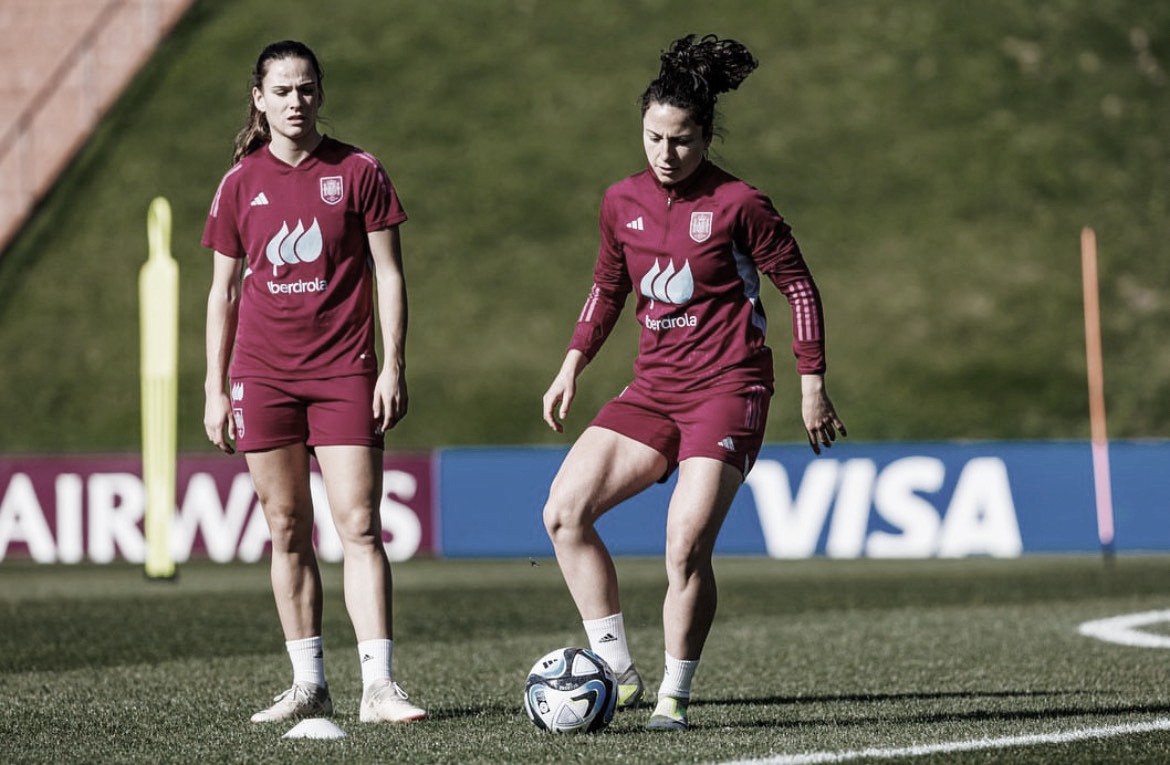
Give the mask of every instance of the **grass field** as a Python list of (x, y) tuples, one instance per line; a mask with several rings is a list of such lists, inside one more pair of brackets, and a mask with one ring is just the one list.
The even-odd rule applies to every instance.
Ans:
[[(412, 219), (402, 228), (411, 301), (410, 359), (411, 413), (391, 438), (399, 449), (472, 444), (564, 443), (540, 422), (539, 401), (558, 365), (588, 287), (597, 245), (596, 213), (605, 186), (643, 167), (636, 99), (657, 69), (658, 51), (687, 32), (713, 32), (745, 41), (762, 64), (721, 106), (728, 134), (713, 146), (719, 163), (768, 192), (793, 226), (826, 298), (830, 390), (854, 437), (869, 440), (1084, 438), (1088, 435), (1078, 244), (1081, 226), (1094, 225), (1100, 242), (1104, 349), (1111, 435), (1132, 439), (1170, 433), (1170, 360), (1165, 340), (1170, 322), (1170, 90), (1170, 4), (1139, 0), (993, 0), (983, 3), (821, 0), (759, 1), (645, 0), (336, 3), (323, 20), (318, 0), (283, 0), (278, 13), (264, 0), (200, 0), (107, 117), (0, 264), (0, 452), (127, 451), (139, 445), (136, 276), (146, 254), (145, 213), (153, 196), (167, 195), (176, 213), (173, 246), (182, 270), (179, 448), (206, 449), (202, 428), (203, 323), (210, 266), (198, 241), (207, 210), (244, 116), (248, 72), (264, 43), (286, 37), (302, 37), (319, 52), (325, 69), (327, 131), (376, 153), (386, 163)], [(781, 384), (769, 418), (770, 441), (801, 441), (786, 305), (773, 289), (764, 293)], [(629, 316), (583, 379), (569, 436), (630, 377), (635, 326)]]
[[(1170, 599), (1170, 557), (1032, 557), (1013, 561), (780, 561), (733, 558), (719, 559), (720, 613), (697, 677), (688, 734), (651, 734), (641, 730), (649, 709), (620, 713), (605, 733), (581, 737), (543, 735), (523, 716), (519, 694), (529, 665), (548, 649), (584, 640), (554, 561), (412, 561), (396, 565), (396, 675), (416, 700), (430, 709), (432, 719), (413, 726), (364, 726), (357, 721), (359, 675), (351, 630), (341, 605), (338, 568), (326, 568), (326, 664), (340, 725), (349, 735), (341, 741), (283, 741), (286, 725), (255, 726), (247, 718), (290, 679), (264, 566), (186, 564), (174, 583), (147, 582), (137, 566), (42, 567), (6, 560), (0, 574), (0, 760), (6, 763), (77, 762), (713, 763), (762, 758), (778, 763), (897, 761), (1029, 763), (1165, 762), (1170, 753), (1167, 651), (1106, 643), (1077, 633), (1081, 622), (1166, 607)], [(631, 647), (654, 688), (660, 677), (660, 600), (665, 582), (657, 560), (620, 559)], [(1118, 727), (1153, 722), (1156, 729), (1124, 733)], [(973, 746), (973, 751), (948, 751), (943, 745)]]

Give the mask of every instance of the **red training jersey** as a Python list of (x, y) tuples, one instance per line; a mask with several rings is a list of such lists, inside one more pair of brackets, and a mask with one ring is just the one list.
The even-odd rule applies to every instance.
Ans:
[(789, 226), (763, 193), (705, 160), (683, 183), (664, 187), (649, 169), (614, 184), (605, 192), (600, 213), (601, 242), (594, 272), (594, 282), (569, 346), (592, 359), (610, 333), (630, 291), (636, 291), (636, 317), (642, 328), (634, 382), (652, 390), (687, 392), (723, 385), (773, 384), (772, 354), (765, 342), (766, 318), (760, 299), (760, 272), (777, 286), (791, 306), (794, 352), (800, 374), (823, 373), (825, 366), (823, 315), (819, 293)]
[(272, 155), (267, 145), (246, 156), (225, 174), (212, 203), (201, 244), (232, 258), (246, 258), (231, 372), (233, 378), (321, 379), (376, 371), (373, 295), (374, 281), (367, 233), (397, 226), (407, 218), (389, 177), (376, 158), (356, 148), (325, 136), (311, 155), (294, 168)]

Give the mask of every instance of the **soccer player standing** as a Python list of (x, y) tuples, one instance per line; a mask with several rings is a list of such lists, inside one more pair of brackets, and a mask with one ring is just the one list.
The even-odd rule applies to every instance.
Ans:
[[(313, 506), (310, 487), (310, 456), (319, 463), (334, 523), (343, 546), (345, 603), (357, 637), (363, 683), (360, 720), (402, 722), (426, 717), (392, 678), (392, 580), (381, 527), (384, 434), (407, 413), (405, 355), (407, 300), (398, 227), (407, 218), (384, 167), (371, 155), (319, 133), (316, 119), (324, 98), (321, 67), (314, 53), (302, 43), (282, 40), (263, 49), (252, 74), (249, 120), (236, 139), (233, 163), (214, 196), (202, 241), (215, 258), (206, 321), (207, 365), (204, 425), (210, 441), (226, 453), (243, 452), (272, 537), (271, 578), (278, 614), (293, 668), (293, 685), (251, 720), (263, 722), (332, 714), (332, 702), (324, 671), (322, 637), (322, 584), (313, 544)], [(383, 364), (375, 353), (375, 302), (383, 336)]]
[(737, 41), (691, 35), (675, 41), (661, 56), (661, 70), (642, 95), (643, 141), (649, 168), (610, 187), (601, 202), (599, 251), (592, 285), (561, 368), (543, 397), (543, 416), (558, 433), (574, 399), (578, 376), (608, 338), (630, 292), (636, 292), (636, 316), (642, 328), (633, 382), (603, 407), (570, 450), (552, 484), (542, 516), (560, 567), (593, 649), (611, 664), (619, 679), (619, 708), (635, 705), (645, 689), (627, 646), (615, 566), (594, 522), (614, 506), (678, 471), (678, 482), (668, 505), (665, 555), (668, 585), (663, 608), (665, 671), (648, 729), (685, 730), (693, 677), (716, 610), (716, 588), (712, 560), (716, 538), (731, 503), (761, 447), (774, 379), (772, 353), (765, 343), (766, 319), (759, 298), (760, 272), (776, 285), (791, 307), (794, 352), (802, 390), (802, 416), (810, 446), (817, 453), (847, 431), (826, 393), (823, 315), (819, 293), (791, 230), (764, 194), (714, 165), (706, 156), (713, 134), (717, 95), (737, 88), (759, 62)]

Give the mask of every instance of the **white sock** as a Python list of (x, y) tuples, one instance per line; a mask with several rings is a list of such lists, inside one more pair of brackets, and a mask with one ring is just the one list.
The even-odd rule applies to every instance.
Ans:
[(383, 681), (388, 681), (392, 679), (391, 666), (393, 647), (393, 641), (389, 639), (373, 639), (359, 642), (357, 647), (360, 661), (363, 688), (374, 682)]
[(627, 643), (623, 615), (619, 612), (610, 616), (594, 620), (584, 620), (583, 624), (589, 640), (590, 648), (609, 664), (615, 674), (620, 674), (628, 669), (633, 663)]
[(322, 637), (317, 636), (299, 640), (286, 641), (286, 648), (293, 666), (293, 684), (311, 684), (321, 687), (327, 687), (324, 671), (323, 654), (323, 642)]
[(698, 666), (699, 660), (682, 660), (676, 659), (669, 654), (665, 652), (665, 663), (664, 676), (657, 695), (659, 699), (668, 696), (684, 699), (689, 699), (693, 677)]

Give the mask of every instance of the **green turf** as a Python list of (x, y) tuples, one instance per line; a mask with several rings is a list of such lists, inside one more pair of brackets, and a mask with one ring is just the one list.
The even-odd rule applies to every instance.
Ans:
[[(1081, 621), (1167, 607), (1170, 557), (1119, 557), (1110, 564), (1087, 555), (1002, 561), (780, 561), (734, 557), (717, 561), (721, 587), (720, 613), (696, 679), (691, 731), (681, 736), (642, 731), (649, 708), (620, 713), (606, 733), (583, 737), (542, 735), (523, 715), (519, 696), (528, 666), (547, 650), (584, 639), (554, 561), (413, 561), (396, 565), (396, 676), (432, 717), (414, 726), (366, 726), (357, 721), (359, 674), (350, 626), (342, 608), (338, 568), (326, 568), (326, 668), (336, 704), (336, 722), (350, 735), (340, 742), (291, 742), (279, 738), (290, 725), (254, 726), (246, 719), (290, 679), (263, 565), (185, 564), (174, 583), (145, 582), (140, 568), (128, 566), (44, 567), (6, 560), (0, 592), (0, 762), (385, 762), (408, 763), (589, 762), (698, 763), (812, 752), (840, 752), (1058, 732), (1167, 718), (1166, 650), (1123, 647), (1080, 636)], [(1164, 762), (1170, 735), (1162, 732), (1066, 744), (1008, 747), (921, 761), (1023, 763)], [(653, 689), (660, 678), (660, 605), (665, 581), (657, 560), (619, 560), (630, 645)]]
[[(182, 266), (180, 447), (206, 449), (202, 432), (203, 318), (210, 260), (197, 244), (204, 216), (244, 114), (247, 73), (263, 43), (300, 36), (318, 49), (326, 70), (328, 131), (383, 157), (413, 219), (403, 228), (411, 304), (410, 359), (411, 413), (390, 440), (403, 448), (455, 444), (563, 442), (539, 421), (539, 399), (556, 369), (590, 280), (599, 199), (606, 185), (643, 166), (635, 99), (656, 70), (656, 54), (674, 37), (693, 30), (738, 37), (761, 59), (761, 68), (721, 103), (728, 135), (714, 146), (719, 162), (769, 192), (793, 224), (822, 287), (828, 310), (830, 390), (855, 439), (1076, 438), (1088, 436), (1079, 257), (1079, 229), (1093, 224), (1100, 238), (1107, 395), (1112, 435), (1127, 437), (1164, 436), (1170, 429), (1170, 357), (1164, 346), (1170, 319), (1170, 143), (1169, 4), (1135, 0), (956, 3), (656, 0), (336, 3), (323, 19), (316, 0), (285, 0), (276, 12), (260, 0), (200, 0), (106, 119), (0, 265), (0, 451), (123, 451), (138, 447), (136, 274), (146, 255), (145, 214), (152, 196), (167, 195), (175, 210), (174, 248)], [(629, 317), (583, 380), (569, 437), (628, 379), (636, 329)], [(773, 291), (766, 294), (781, 385), (768, 427), (770, 441), (801, 441), (785, 305)]]

